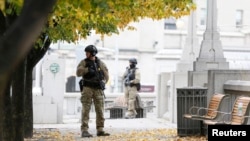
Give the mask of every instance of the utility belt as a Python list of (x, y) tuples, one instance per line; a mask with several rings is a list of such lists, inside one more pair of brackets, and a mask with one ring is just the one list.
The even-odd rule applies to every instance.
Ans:
[(101, 84), (100, 86), (100, 82), (96, 81), (88, 81), (84, 80), (84, 82), (83, 86), (89, 87), (97, 89), (102, 89)]
[(141, 84), (139, 83), (134, 84), (134, 83), (127, 84), (125, 83), (126, 88), (127, 86), (131, 87), (135, 86), (138, 92), (139, 90), (140, 92), (141, 86)]
[(127, 84), (125, 83), (126, 88), (128, 86), (132, 87), (138, 85), (133, 83)]

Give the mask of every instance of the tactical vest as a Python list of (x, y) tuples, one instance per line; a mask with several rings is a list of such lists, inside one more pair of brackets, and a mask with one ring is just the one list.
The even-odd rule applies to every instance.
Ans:
[(95, 61), (94, 61), (87, 59), (85, 59), (86, 65), (85, 67), (89, 68), (89, 67), (93, 69), (94, 71), (95, 69), (95, 73), (94, 75), (89, 73), (89, 72), (87, 73), (83, 76), (84, 80), (84, 86), (90, 86), (88, 87), (99, 88), (103, 86), (100, 86), (100, 85), (102, 81), (103, 79), (104, 81), (104, 73), (102, 69), (100, 67), (100, 61), (97, 57)]
[(132, 68), (134, 69), (129, 69), (129, 73), (127, 75), (128, 80), (130, 81), (135, 79), (135, 72), (137, 68)]
[[(127, 75), (126, 74), (125, 83), (124, 81), (125, 86), (127, 86), (126, 83), (126, 81), (130, 81), (135, 79), (135, 72), (137, 68), (135, 68), (127, 70), (129, 71)], [(141, 87), (140, 83), (134, 84), (132, 83), (128, 85), (131, 87), (136, 86), (137, 90), (140, 91)]]

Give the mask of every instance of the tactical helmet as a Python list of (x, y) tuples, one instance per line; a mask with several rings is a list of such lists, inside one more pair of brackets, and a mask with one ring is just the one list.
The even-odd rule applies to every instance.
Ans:
[(129, 62), (135, 64), (137, 64), (137, 60), (135, 58), (131, 58), (130, 60), (129, 58)]
[(98, 53), (97, 48), (93, 45), (89, 45), (85, 48), (85, 52), (90, 52), (92, 56), (94, 56)]

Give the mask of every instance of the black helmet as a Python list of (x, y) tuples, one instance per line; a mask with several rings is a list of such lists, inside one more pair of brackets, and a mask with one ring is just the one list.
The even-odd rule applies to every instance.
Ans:
[(130, 60), (129, 58), (129, 62), (135, 64), (137, 64), (137, 60), (135, 58), (131, 58)]
[(90, 52), (92, 56), (94, 56), (98, 53), (97, 48), (93, 45), (89, 45), (85, 48), (85, 52)]

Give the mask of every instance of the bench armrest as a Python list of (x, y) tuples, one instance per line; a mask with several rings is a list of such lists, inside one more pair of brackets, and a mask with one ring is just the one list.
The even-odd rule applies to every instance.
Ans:
[(228, 120), (225, 118), (231, 115), (231, 113), (225, 113), (224, 115), (223, 113), (222, 120), (224, 124), (231, 124), (231, 120), (232, 119)]
[(198, 111), (200, 108), (204, 108), (202, 107), (192, 106), (191, 108), (190, 106), (189, 113), (189, 114), (194, 115), (198, 115)]

